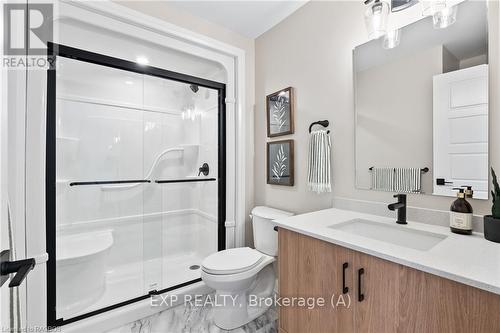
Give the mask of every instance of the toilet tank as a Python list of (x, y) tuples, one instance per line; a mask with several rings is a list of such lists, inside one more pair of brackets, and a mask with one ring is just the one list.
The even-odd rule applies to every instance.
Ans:
[(278, 244), (278, 234), (274, 229), (275, 224), (271, 221), (295, 215), (293, 213), (280, 210), (264, 206), (257, 206), (251, 211), (252, 216), (253, 234), (255, 249), (268, 255), (273, 256), (277, 256)]

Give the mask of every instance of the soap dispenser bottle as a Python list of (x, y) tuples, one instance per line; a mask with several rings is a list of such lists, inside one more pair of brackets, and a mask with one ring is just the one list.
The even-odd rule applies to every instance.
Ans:
[(452, 232), (459, 234), (463, 234), (468, 235), (472, 234), (472, 220), (473, 210), (471, 205), (466, 199), (465, 189), (461, 188), (456, 188), (453, 190), (458, 190), (457, 198), (451, 206), (450, 219), (450, 228)]

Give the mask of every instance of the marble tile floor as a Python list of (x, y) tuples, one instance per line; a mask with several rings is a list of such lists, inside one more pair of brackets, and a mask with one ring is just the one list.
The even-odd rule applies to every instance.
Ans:
[(221, 329), (214, 324), (213, 319), (213, 308), (209, 305), (202, 307), (186, 304), (169, 309), (154, 315), (111, 330), (105, 333), (277, 333), (277, 323), (278, 313), (276, 308), (272, 307), (264, 314), (253, 321), (242, 327), (229, 331)]

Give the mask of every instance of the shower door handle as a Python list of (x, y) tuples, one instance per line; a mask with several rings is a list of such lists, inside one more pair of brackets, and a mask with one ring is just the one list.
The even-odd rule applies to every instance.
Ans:
[(26, 277), (29, 272), (33, 269), (36, 263), (34, 258), (27, 259), (14, 261), (9, 261), (10, 257), (10, 250), (6, 250), (1, 253), (2, 262), (0, 264), (0, 275), (2, 276), (1, 283), (5, 283), (11, 273), (16, 273), (14, 277), (9, 284), (9, 288), (18, 287)]
[(10, 261), (11, 250), (5, 250), (0, 253), (0, 287), (9, 279), (10, 274), (16, 273), (12, 279), (9, 284), (9, 288), (18, 287), (24, 280), (30, 271), (34, 268), (36, 264), (42, 263), (47, 261), (48, 255), (45, 253), (36, 257), (22, 260)]

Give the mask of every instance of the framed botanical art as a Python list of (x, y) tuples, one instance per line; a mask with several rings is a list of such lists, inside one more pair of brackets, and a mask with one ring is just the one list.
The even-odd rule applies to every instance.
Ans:
[(294, 140), (280, 140), (282, 141), (267, 142), (267, 183), (277, 185), (294, 186)]
[(289, 87), (269, 95), (266, 98), (267, 120), (267, 133), (268, 137), (273, 137), (290, 134), (294, 134), (294, 107), (293, 88)]

